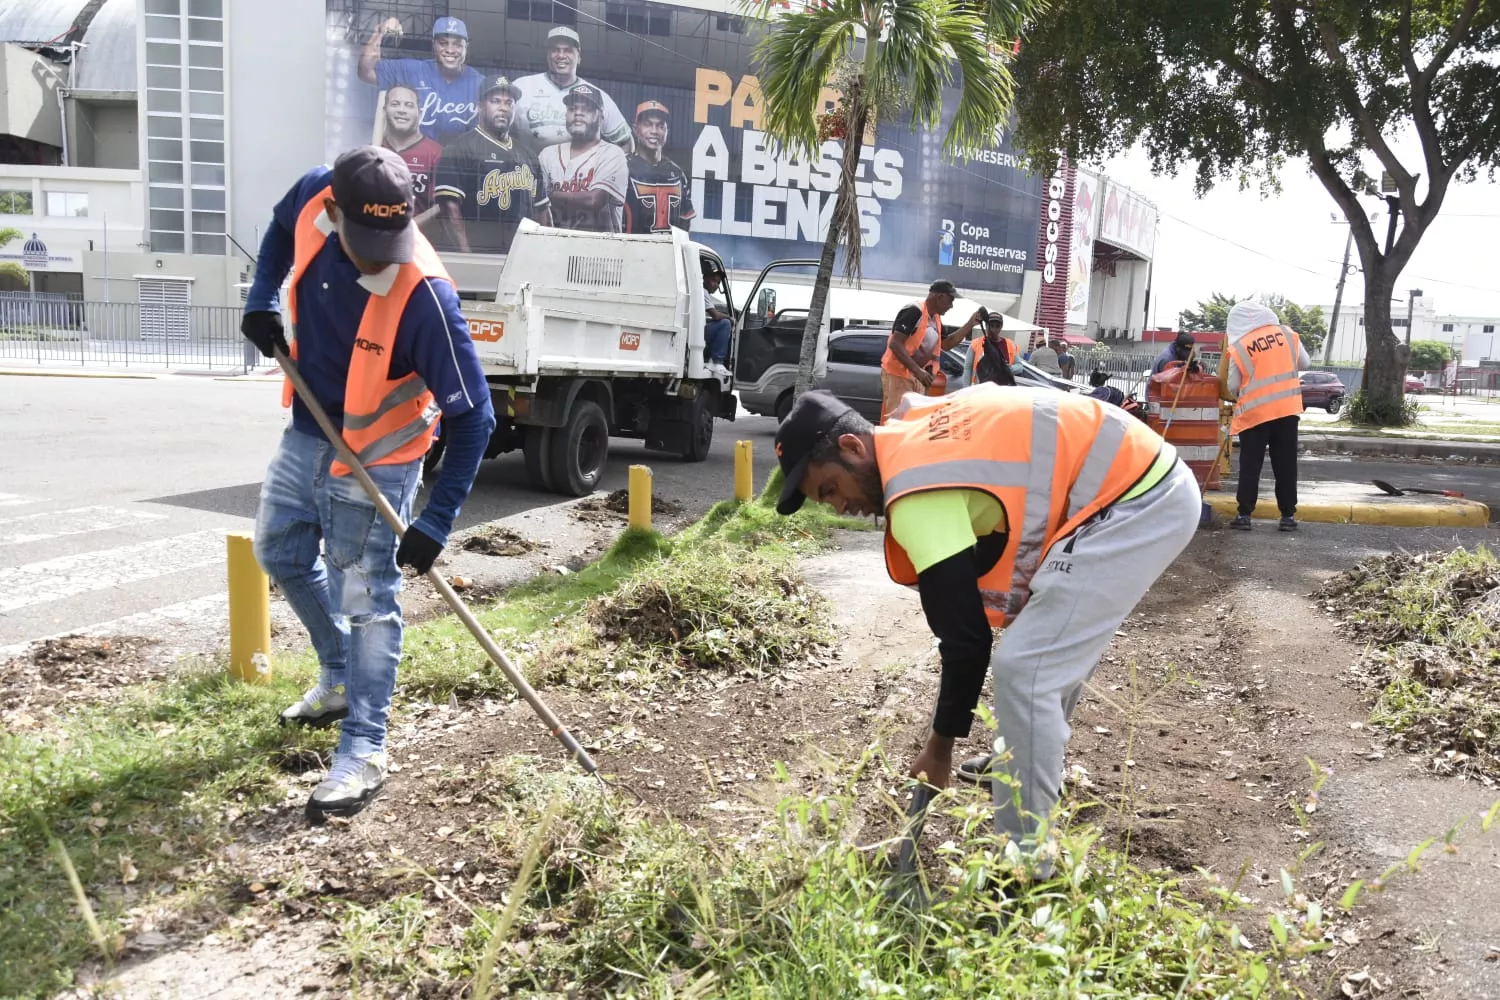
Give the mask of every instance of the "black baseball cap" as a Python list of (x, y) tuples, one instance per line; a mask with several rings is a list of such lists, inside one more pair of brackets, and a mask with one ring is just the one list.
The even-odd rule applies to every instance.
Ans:
[(807, 471), (812, 453), (817, 444), (840, 419), (852, 411), (851, 407), (827, 391), (810, 391), (799, 397), (785, 420), (780, 424), (775, 439), (775, 450), (785, 480), (777, 507), (779, 514), (790, 515), (800, 509), (806, 499), (801, 489), (801, 483)]
[(946, 294), (955, 298), (959, 297), (959, 294), (952, 282), (944, 279), (939, 279), (931, 284), (929, 288), (929, 294)]
[(986, 325), (990, 325), (997, 326), (1003, 329), (1004, 321), (1003, 315), (999, 312), (989, 311), (986, 315), (984, 321)]
[(375, 263), (407, 263), (413, 260), (416, 228), (413, 224), (412, 180), (408, 166), (399, 154), (381, 147), (361, 146), (342, 153), (334, 163), (331, 184), (333, 198), (344, 218), (342, 236), (348, 249), (357, 256)]
[(598, 89), (589, 84), (580, 82), (568, 90), (563, 97), (563, 103), (567, 105), (581, 101), (590, 103), (595, 107), (602, 110), (603, 104), (602, 95)]
[(485, 78), (478, 97), (482, 100), (495, 91), (505, 91), (515, 100), (520, 100), (521, 90), (504, 75), (494, 75)]

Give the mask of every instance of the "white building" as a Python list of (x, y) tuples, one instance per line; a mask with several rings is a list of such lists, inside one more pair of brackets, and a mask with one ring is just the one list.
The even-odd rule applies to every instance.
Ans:
[[(1411, 341), (1432, 340), (1445, 344), (1465, 362), (1500, 359), (1500, 317), (1474, 317), (1439, 313), (1431, 296), (1416, 297), (1411, 310)], [(1340, 306), (1337, 329), (1331, 332), (1331, 343), (1325, 343), (1325, 350), (1318, 360), (1335, 365), (1363, 365), (1366, 348), (1364, 304), (1359, 301), (1351, 302), (1346, 299)], [(1407, 303), (1392, 301), (1392, 325), (1397, 338), (1407, 340)], [(1324, 316), (1332, 318), (1332, 305), (1324, 305)]]

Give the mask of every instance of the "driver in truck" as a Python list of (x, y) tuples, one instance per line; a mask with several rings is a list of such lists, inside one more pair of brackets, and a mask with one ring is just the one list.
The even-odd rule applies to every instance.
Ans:
[(703, 276), (705, 324), (705, 345), (706, 367), (711, 373), (722, 378), (730, 376), (726, 364), (730, 345), (732, 321), (728, 312), (720, 306), (714, 295), (721, 288), (722, 276), (720, 272), (705, 267)]

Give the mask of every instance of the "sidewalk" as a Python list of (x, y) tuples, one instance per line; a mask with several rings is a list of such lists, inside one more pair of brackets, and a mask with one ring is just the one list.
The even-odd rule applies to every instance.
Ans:
[[(1489, 508), (1483, 503), (1467, 499), (1417, 495), (1392, 496), (1382, 493), (1367, 483), (1345, 482), (1300, 482), (1298, 486), (1298, 521), (1344, 524), (1380, 525), (1402, 527), (1486, 527), (1489, 522)], [(1204, 494), (1204, 500), (1220, 517), (1231, 518), (1237, 514), (1237, 503), (1233, 492), (1211, 491)], [(1259, 520), (1276, 520), (1280, 517), (1274, 497), (1262, 496), (1252, 516)]]
[(1500, 442), (1478, 440), (1466, 441), (1387, 435), (1372, 435), (1305, 430), (1299, 436), (1300, 452), (1310, 454), (1344, 454), (1360, 456), (1381, 456), (1414, 459), (1435, 459), (1483, 464), (1500, 463)]

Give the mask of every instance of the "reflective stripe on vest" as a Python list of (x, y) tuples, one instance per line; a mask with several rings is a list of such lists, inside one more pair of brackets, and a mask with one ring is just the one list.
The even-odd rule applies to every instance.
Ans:
[[(932, 319), (929, 314), (926, 299), (910, 304), (920, 309), (921, 315), (916, 331), (907, 337), (905, 345), (908, 354), (915, 362), (917, 350), (924, 341), (928, 327)], [(882, 372), (896, 376), (910, 378), (911, 372), (894, 354), (888, 344), (882, 359)], [(940, 321), (937, 326), (937, 340), (934, 356), (922, 367), (935, 368), (937, 358), (942, 354), (942, 331)]]
[[(995, 496), (1005, 510), (1010, 537), (1000, 558), (978, 583), (991, 623), (1004, 624), (1014, 617), (1029, 599), (1029, 585), (1051, 545), (1134, 487), (1167, 446), (1138, 420), (1098, 400), (1045, 390), (1015, 389), (982, 384), (937, 400), (908, 394), (890, 422), (875, 431), (877, 459), (887, 506), (912, 493), (938, 489), (978, 489)], [(888, 529), (886, 537), (887, 569), (894, 581), (915, 584), (916, 572)], [(1029, 434), (1021, 429), (1022, 420), (1030, 423)]]
[(1232, 434), (1271, 420), (1303, 413), (1299, 369), (1300, 339), (1295, 332), (1283, 325), (1279, 327), (1287, 351), (1265, 350), (1251, 353), (1249, 343), (1279, 328), (1266, 326), (1252, 330), (1230, 345), (1232, 362), (1240, 372), (1241, 384), (1231, 424)]
[[(399, 266), (385, 295), (369, 294), (356, 336), (356, 343), (346, 375), (342, 437), (362, 465), (401, 464), (422, 458), (430, 447), (432, 432), (441, 410), (423, 380), (414, 372), (398, 379), (390, 379), (390, 361), (400, 320), (412, 292), (428, 278), (451, 280), (426, 239), (417, 232), (413, 261)], [(294, 235), (294, 259), (288, 308), (295, 329), (297, 318), (297, 284), (334, 230), (324, 209), (324, 200), (331, 197), (331, 188), (326, 188), (307, 202), (299, 214)], [(353, 470), (337, 459), (330, 465), (334, 475), (347, 475)], [(284, 403), (291, 403), (291, 386), (284, 391)], [(297, 340), (291, 344), (295, 358)]]

